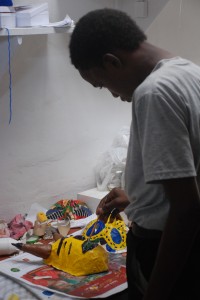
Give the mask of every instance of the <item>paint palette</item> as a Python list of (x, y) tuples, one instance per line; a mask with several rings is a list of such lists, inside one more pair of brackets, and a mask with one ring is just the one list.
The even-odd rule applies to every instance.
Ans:
[(24, 285), (23, 285), (17, 281), (14, 280), (9, 277), (5, 276), (4, 274), (0, 273), (0, 300), (26, 300), (24, 299), (32, 300), (36, 300), (40, 299), (40, 300), (42, 299), (30, 290)]

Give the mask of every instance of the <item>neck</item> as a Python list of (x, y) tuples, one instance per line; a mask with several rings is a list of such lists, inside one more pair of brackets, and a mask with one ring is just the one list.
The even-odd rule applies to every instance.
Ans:
[(131, 54), (132, 58), (132, 69), (138, 70), (138, 83), (141, 83), (152, 71), (158, 62), (163, 59), (168, 59), (173, 57), (175, 56), (171, 53), (163, 49), (157, 47), (149, 43), (145, 42), (143, 42), (138, 49)]
[[(168, 59), (173, 57), (175, 56), (171, 53), (165, 50), (155, 46), (149, 43), (145, 42), (141, 44), (139, 50), (140, 56), (144, 62), (145, 63), (146, 63), (153, 69), (158, 62), (163, 59)], [(133, 54), (134, 56), (134, 53)]]
[(146, 78), (152, 71), (155, 67), (158, 62), (163, 59), (168, 59), (174, 57), (174, 55), (147, 42), (142, 42), (139, 48), (131, 52), (123, 50), (115, 50), (112, 54), (120, 61), (122, 73), (123, 78), (126, 78), (126, 85), (130, 88), (129, 92), (131, 97), (133, 92)]

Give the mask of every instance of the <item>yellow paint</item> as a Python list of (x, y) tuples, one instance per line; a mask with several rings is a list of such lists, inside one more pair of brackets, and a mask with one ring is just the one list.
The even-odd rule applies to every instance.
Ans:
[(108, 270), (108, 254), (103, 247), (99, 245), (91, 250), (90, 250), (83, 254), (82, 249), (82, 245), (84, 241), (75, 238), (71, 236), (72, 237), (65, 238), (60, 249), (59, 256), (57, 253), (59, 245), (61, 240), (57, 240), (56, 242), (52, 244), (52, 250), (50, 256), (44, 260), (45, 263), (65, 272), (69, 273), (75, 276), (82, 276), (97, 273), (103, 272)]
[(43, 212), (38, 212), (37, 215), (37, 221), (41, 223), (42, 223), (48, 220), (48, 219), (45, 213)]
[(20, 300), (19, 296), (16, 294), (13, 294), (9, 295), (10, 296), (6, 299), (11, 300)]

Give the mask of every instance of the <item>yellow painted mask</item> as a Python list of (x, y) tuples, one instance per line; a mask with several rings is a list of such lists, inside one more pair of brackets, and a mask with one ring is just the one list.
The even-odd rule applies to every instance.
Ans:
[(108, 254), (102, 246), (97, 244), (93, 244), (92, 248), (84, 253), (83, 248), (83, 244), (87, 241), (81, 236), (76, 236), (74, 237), (72, 236), (67, 238), (62, 238), (58, 240), (52, 244), (52, 248), (50, 256), (44, 260), (45, 263), (65, 272), (69, 273), (75, 276), (82, 276), (97, 273), (103, 272), (108, 270)]

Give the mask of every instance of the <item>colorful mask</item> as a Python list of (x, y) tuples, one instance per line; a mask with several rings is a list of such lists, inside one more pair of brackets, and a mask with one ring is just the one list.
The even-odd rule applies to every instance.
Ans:
[[(112, 223), (110, 220), (111, 216), (111, 214), (108, 218), (107, 222), (104, 224), (101, 220), (97, 220), (97, 219), (90, 222), (85, 228), (82, 234), (85, 239), (87, 239), (90, 237), (90, 242), (91, 241), (98, 242), (101, 244), (106, 244), (106, 250), (110, 252), (114, 252), (120, 250), (122, 250), (126, 248), (126, 226), (123, 220), (118, 220), (115, 218)], [(94, 227), (95, 225), (95, 229), (93, 233), (92, 232)], [(92, 234), (91, 238), (90, 236), (91, 234), (91, 232)]]
[(57, 219), (64, 219), (68, 218), (72, 220), (75, 220), (85, 218), (93, 214), (92, 213), (92, 212), (84, 202), (80, 200), (69, 200), (65, 199), (67, 200), (60, 200), (53, 205), (46, 213), (47, 218), (50, 219), (54, 220)]

